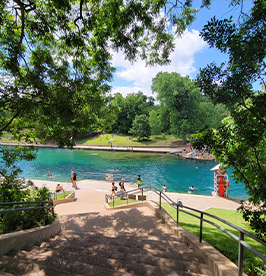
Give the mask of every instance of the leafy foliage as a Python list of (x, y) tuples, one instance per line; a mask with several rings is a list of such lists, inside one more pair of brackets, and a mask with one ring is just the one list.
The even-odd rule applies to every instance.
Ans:
[(145, 115), (149, 115), (149, 110), (154, 107), (154, 101), (155, 101), (153, 97), (148, 97), (141, 92), (136, 93), (131, 93), (126, 97), (124, 99), (120, 93), (116, 93), (112, 103), (120, 109), (120, 111), (117, 116), (116, 122), (114, 123), (112, 127), (115, 132), (127, 134), (132, 126), (132, 124), (136, 116), (144, 114)]
[(229, 54), (229, 60), (228, 64), (223, 63), (219, 67), (214, 64), (212, 64), (203, 69), (197, 79), (199, 85), (202, 91), (212, 99), (215, 103), (226, 103), (230, 102), (231, 112), (231, 116), (224, 120), (221, 128), (215, 130), (209, 129), (195, 136), (193, 140), (193, 145), (197, 147), (202, 147), (207, 144), (213, 151), (217, 159), (228, 168), (232, 168), (234, 180), (243, 182), (249, 194), (249, 200), (250, 204), (244, 203), (241, 208), (244, 218), (248, 221), (259, 237), (265, 238), (266, 228), (266, 189), (265, 182), (266, 178), (265, 159), (265, 154), (266, 146), (265, 142), (266, 112), (265, 106), (266, 100), (266, 91), (253, 91), (252, 84), (259, 81), (265, 86), (266, 66), (265, 68), (266, 31), (265, 27), (266, 15), (266, 5), (265, 1), (254, 1), (254, 5), (249, 15), (243, 16), (241, 24), (237, 27), (231, 20), (232, 19), (220, 21), (214, 18), (205, 26), (201, 35), (210, 45), (218, 48), (221, 52), (225, 52)]
[(162, 125), (158, 112), (157, 112), (154, 110), (153, 110), (149, 112), (149, 122), (151, 130), (151, 133), (156, 135), (160, 134), (162, 129)]
[(159, 72), (156, 76), (152, 81), (152, 91), (157, 93), (157, 98), (165, 108), (169, 114), (170, 120), (170, 124), (172, 134), (183, 137), (186, 141), (186, 135), (190, 133), (195, 132), (199, 123), (198, 110), (198, 106), (200, 102), (201, 95), (199, 91), (192, 80), (188, 77), (181, 77), (180, 74), (176, 73)]
[(137, 139), (138, 141), (149, 138), (151, 134), (151, 128), (150, 130), (149, 120), (148, 116), (143, 114), (144, 115), (137, 115), (134, 120), (132, 126), (132, 127), (129, 132), (130, 133), (131, 133), (133, 137), (137, 137)]
[[(13, 202), (30, 201), (49, 200), (49, 190), (44, 187), (40, 189), (34, 186), (34, 184), (30, 181), (25, 181), (20, 179), (16, 179), (13, 177), (8, 176), (1, 179), (0, 182), (0, 202)], [(38, 210), (24, 211), (6, 213), (0, 215), (0, 233), (7, 233), (13, 231), (27, 229), (35, 227), (41, 225), (43, 217), (42, 209)], [(52, 223), (54, 219), (50, 210), (45, 208), (44, 213), (46, 224)], [(16, 204), (12, 206), (1, 206), (1, 209), (21, 208), (25, 208), (27, 206), (20, 204)]]
[[(186, 1), (179, 6), (171, 4), (171, 12), (166, 10), (166, 1), (106, 1), (78, 1), (66, 0), (62, 2), (38, 0), (32, 1), (25, 1), (15, 0), (12, 6), (11, 1), (3, 0), (0, 5), (1, 20), (0, 31), (0, 66), (1, 70), (0, 109), (0, 136), (2, 131), (8, 131), (17, 137), (28, 139), (32, 136), (43, 141), (48, 138), (57, 142), (59, 146), (65, 146), (72, 147), (74, 142), (73, 138), (81, 129), (89, 127), (97, 129), (114, 122), (104, 119), (111, 118), (105, 114), (114, 111), (111, 103), (106, 101), (105, 95), (110, 91), (109, 81), (111, 81), (114, 70), (110, 63), (112, 51), (122, 51), (127, 59), (132, 62), (139, 58), (145, 60), (148, 65), (170, 63), (169, 56), (174, 47), (172, 34), (166, 30), (175, 26), (176, 33), (183, 32), (185, 27), (193, 21), (196, 10), (191, 8), (190, 1)], [(183, 25), (177, 23), (177, 18), (184, 11), (179, 21), (184, 21)], [(28, 132), (21, 132), (21, 127), (26, 128)], [(160, 13), (165, 8), (165, 17)]]

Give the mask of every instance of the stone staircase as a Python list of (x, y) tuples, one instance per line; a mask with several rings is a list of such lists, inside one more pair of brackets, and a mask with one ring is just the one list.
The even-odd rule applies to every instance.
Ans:
[(52, 238), (47, 242), (24, 249), (17, 252), (12, 252), (0, 258), (0, 275), (6, 276), (11, 275), (35, 275), (39, 276), (48, 275), (135, 275), (178, 275), (182, 276), (201, 275), (213, 275), (209, 268), (200, 258), (195, 255), (193, 251), (167, 228), (146, 206), (142, 208), (112, 212), (104, 216), (97, 213), (90, 213), (78, 215), (61, 216), (62, 230), (55, 238)]

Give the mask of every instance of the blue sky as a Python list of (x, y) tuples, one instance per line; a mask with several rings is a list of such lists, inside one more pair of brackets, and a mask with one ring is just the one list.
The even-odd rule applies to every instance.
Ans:
[[(205, 24), (214, 16), (219, 19), (229, 18), (231, 14), (234, 16), (234, 20), (237, 20), (240, 12), (240, 7), (236, 8), (229, 7), (229, 1), (221, 0), (214, 0), (211, 5), (210, 9), (204, 9), (199, 11), (196, 19), (192, 25), (187, 30), (182, 37), (175, 40), (176, 47), (175, 50), (170, 57), (172, 61), (170, 65), (166, 66), (146, 67), (144, 61), (138, 61), (133, 65), (124, 60), (122, 53), (114, 53), (112, 64), (117, 70), (114, 76), (114, 80), (111, 84), (113, 88), (112, 93), (120, 92), (125, 98), (128, 93), (141, 91), (145, 94), (156, 98), (156, 94), (152, 94), (151, 87), (152, 80), (159, 71), (177, 72), (184, 76), (189, 75), (192, 79), (196, 77), (200, 68), (204, 68), (208, 64), (212, 62), (220, 63), (227, 60), (227, 55), (221, 53), (214, 48), (210, 49), (206, 42), (203, 41), (199, 34)], [(252, 6), (252, 1), (249, 0), (244, 1), (243, 10), (248, 11)], [(194, 3), (200, 6), (201, 2), (200, 0), (195, 0)]]

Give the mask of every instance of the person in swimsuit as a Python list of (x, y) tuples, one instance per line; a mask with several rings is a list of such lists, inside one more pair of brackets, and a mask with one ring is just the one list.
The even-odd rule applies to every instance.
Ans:
[(115, 196), (116, 195), (115, 188), (115, 184), (114, 186), (115, 182), (112, 182), (112, 189), (111, 198), (113, 194)]
[(56, 191), (57, 193), (65, 190), (63, 188), (59, 183), (56, 187)]
[(77, 175), (74, 171), (73, 174), (73, 183), (72, 181), (73, 187), (75, 187), (76, 190), (77, 188), (77, 183), (76, 185)]
[(141, 186), (141, 179), (139, 174), (137, 180), (138, 187), (140, 190)]
[(71, 179), (72, 187), (74, 187), (73, 180), (73, 176), (74, 172), (71, 168)]

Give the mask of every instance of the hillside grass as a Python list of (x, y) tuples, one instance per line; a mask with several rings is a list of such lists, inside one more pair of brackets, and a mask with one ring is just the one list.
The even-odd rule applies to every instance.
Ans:
[[(95, 136), (90, 138), (76, 139), (76, 144), (85, 145), (96, 145), (111, 146), (111, 142), (113, 147), (118, 146), (126, 146), (130, 147), (139, 146), (169, 146), (175, 144), (181, 145), (181, 140), (177, 137), (169, 135), (165, 135), (164, 139), (162, 135), (152, 135), (148, 140), (138, 141), (137, 138), (133, 138), (129, 135), (119, 134), (107, 133), (109, 134), (104, 134)], [(5, 132), (1, 138), (1, 142), (5, 143), (11, 142), (16, 143), (20, 141), (18, 141), (13, 139)], [(34, 141), (32, 139), (32, 143), (39, 142), (38, 140)], [(22, 140), (21, 142), (27, 142)]]
[(76, 141), (77, 144), (92, 145), (99, 145), (110, 146), (111, 148), (111, 142), (113, 147), (116, 146), (165, 146), (169, 146), (172, 144), (181, 141), (178, 138), (170, 135), (165, 135), (164, 139), (162, 135), (156, 135), (158, 136), (152, 135), (149, 140), (138, 141), (137, 138), (132, 138), (131, 136), (127, 136), (122, 134), (115, 134), (109, 133), (111, 134), (106, 134), (98, 135), (92, 138), (80, 139)]
[[(228, 258), (237, 265), (238, 261), (238, 242), (236, 241), (228, 235), (218, 229), (214, 226), (203, 221), (203, 240), (204, 240), (211, 245)], [(249, 224), (244, 220), (241, 213), (237, 211), (232, 210), (218, 209), (214, 208), (210, 208), (205, 212), (221, 218), (233, 224), (238, 226), (255, 235), (255, 232), (251, 228)], [(254, 275), (259, 276), (266, 275), (266, 265), (257, 257), (251, 252), (244, 247), (244, 272), (250, 275)], [(183, 212), (179, 212), (179, 225), (185, 229), (199, 237), (200, 227), (200, 220)], [(266, 247), (257, 242), (249, 237), (245, 236), (245, 242), (265, 255), (266, 255)], [(229, 231), (238, 237), (239, 236), (239, 232), (233, 228), (225, 224), (205, 215), (205, 219), (214, 222), (218, 225)], [(169, 215), (176, 221), (176, 209), (175, 209), (167, 203), (162, 203), (162, 208), (164, 208)], [(189, 212), (195, 215), (200, 216), (200, 214), (196, 212)]]

